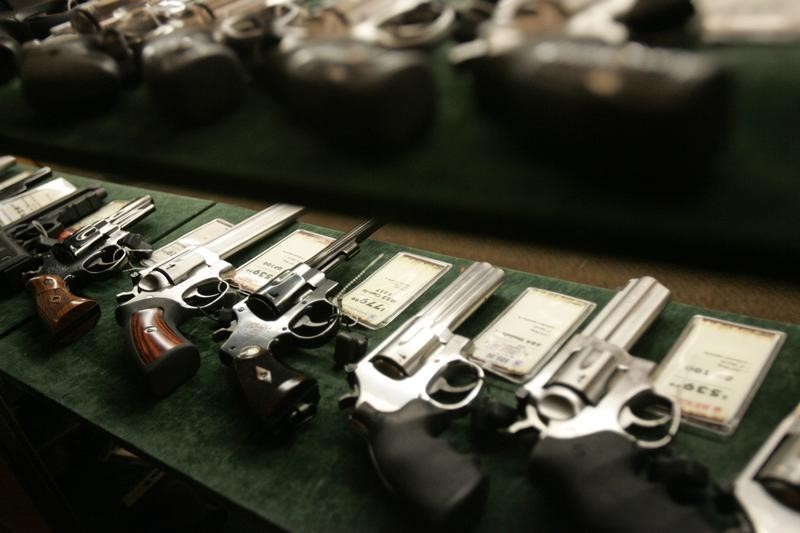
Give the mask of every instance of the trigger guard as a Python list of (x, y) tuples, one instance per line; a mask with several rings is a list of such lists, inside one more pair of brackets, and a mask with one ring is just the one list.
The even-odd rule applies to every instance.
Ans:
[(223, 280), (217, 280), (218, 293), (207, 295), (200, 293), (198, 289), (204, 285), (197, 285), (188, 289), (182, 294), (181, 298), (186, 305), (198, 309), (203, 309), (212, 306), (223, 298), (230, 287), (228, 283)]
[[(481, 367), (471, 362), (466, 361), (459, 357), (446, 357), (442, 361), (439, 367), (428, 381), (425, 388), (420, 394), (420, 398), (441, 409), (452, 411), (460, 410), (465, 408), (477, 398), (482, 388), (484, 381), (484, 373)], [(430, 386), (435, 380), (444, 379), (440, 374), (447, 366), (453, 362), (470, 367), (476, 371), (476, 378), (475, 382), (464, 386), (462, 390), (467, 390), (472, 389), (470, 393), (460, 400), (453, 403), (444, 403), (432, 398), (428, 392)], [(455, 392), (463, 392), (461, 389)]]
[[(296, 326), (297, 323), (308, 316), (305, 310), (301, 313), (297, 320), (292, 323), (289, 327), (296, 339), (302, 341), (313, 341), (323, 339), (337, 329), (341, 318), (341, 314), (338, 307), (335, 306), (326, 301), (329, 307), (332, 311), (325, 322), (326, 326), (322, 329), (312, 335), (303, 335), (297, 331)], [(322, 322), (313, 324), (323, 324)], [(312, 306), (307, 306), (308, 308)]]
[[(627, 405), (621, 410), (618, 419), (623, 435), (634, 442), (643, 449), (658, 449), (670, 443), (677, 432), (679, 428), (681, 416), (680, 409), (676, 403), (672, 403), (672, 412), (656, 419), (644, 419), (635, 415)], [(646, 439), (639, 435), (632, 433), (631, 429), (636, 427), (646, 429), (660, 428), (661, 427), (665, 428), (661, 437), (653, 439)]]
[[(111, 272), (117, 267), (125, 263), (127, 259), (128, 255), (125, 249), (119, 246), (113, 246), (103, 247), (99, 252), (86, 259), (82, 265), (81, 269), (90, 274), (106, 274)], [(113, 261), (105, 261), (104, 256), (107, 250), (111, 250)], [(121, 254), (118, 258), (117, 259), (117, 254)], [(97, 266), (101, 267), (99, 270)]]

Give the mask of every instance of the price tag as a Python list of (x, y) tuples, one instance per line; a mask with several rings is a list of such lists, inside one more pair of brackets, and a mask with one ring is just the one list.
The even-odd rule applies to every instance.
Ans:
[(251, 292), (255, 291), (283, 271), (293, 267), (311, 258), (334, 240), (334, 238), (301, 229), (294, 232), (271, 247), (250, 261), (238, 268), (234, 280), (241, 288)]
[(63, 178), (56, 178), (34, 188), (28, 191), (8, 199), (0, 202), (0, 225), (5, 225), (15, 221), (75, 191), (76, 187)]
[(594, 309), (594, 303), (566, 295), (537, 288), (529, 287), (498, 317), (480, 334), (473, 341), (473, 351), (469, 356), (488, 370), (514, 382), (524, 381), (529, 376), (537, 372)]
[(399, 252), (358, 285), (342, 297), (342, 310), (349, 316), (356, 319), (362, 325), (371, 329), (383, 327), (389, 323), (424, 292), (452, 266), (451, 264), (407, 252)]
[(201, 246), (220, 236), (234, 225), (224, 219), (216, 218), (188, 232), (174, 241), (154, 251), (150, 257), (140, 262), (146, 267), (153, 266), (161, 263), (180, 253), (190, 247)]
[(785, 339), (786, 333), (758, 328), (698, 315), (689, 323), (654, 375), (655, 390), (659, 393), (671, 397), (679, 403), (684, 421), (724, 435), (733, 433)]

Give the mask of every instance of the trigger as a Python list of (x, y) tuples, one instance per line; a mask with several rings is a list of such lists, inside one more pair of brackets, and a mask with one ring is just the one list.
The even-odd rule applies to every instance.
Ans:
[(140, 234), (136, 233), (130, 233), (122, 238), (119, 242), (128, 249), (132, 256), (138, 259), (149, 257), (152, 252), (152, 247), (149, 243), (145, 242)]
[(224, 328), (220, 328), (216, 330), (212, 333), (212, 340), (215, 342), (223, 342), (227, 340), (231, 335), (233, 333), (232, 328), (226, 327)]
[(470, 391), (474, 388), (477, 381), (475, 382), (459, 386), (458, 385), (454, 385), (447, 381), (445, 377), (441, 376), (430, 385), (430, 393), (440, 392), (451, 393), (461, 393)]
[(115, 297), (117, 303), (120, 304), (125, 303), (129, 301), (134, 298), (134, 293), (130, 291), (126, 292), (118, 293)]

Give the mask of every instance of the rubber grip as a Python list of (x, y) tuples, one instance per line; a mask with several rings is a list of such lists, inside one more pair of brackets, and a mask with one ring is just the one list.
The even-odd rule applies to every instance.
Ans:
[(533, 483), (564, 504), (563, 514), (576, 521), (575, 528), (582, 531), (625, 533), (646, 531), (650, 533), (663, 532), (699, 533), (715, 531), (698, 507), (681, 505), (672, 500), (664, 485), (650, 481), (636, 473), (635, 461), (640, 452), (631, 441), (613, 432), (602, 432), (574, 439), (543, 439), (534, 449), (529, 466), (529, 473)]
[(317, 380), (287, 367), (280, 363), (269, 350), (260, 346), (246, 346), (231, 361), (239, 387), (250, 407), (260, 420), (265, 423), (272, 433), (280, 434), (310, 419), (315, 413), (320, 397)]
[(400, 410), (389, 413), (379, 412), (366, 403), (359, 406), (351, 417), (351, 422), (365, 431), (373, 463), (386, 487), (422, 518), (434, 525), (457, 529), (466, 528), (474, 524), (482, 511), (488, 495), (488, 480), (481, 470), (478, 456), (458, 453), (446, 440), (437, 437), (445, 428), (451, 413), (442, 410), (418, 398), (410, 402)]
[(198, 349), (178, 332), (176, 316), (170, 308), (158, 307), (137, 309), (128, 314), (122, 323), (129, 352), (134, 355), (145, 376), (151, 392), (157, 396), (165, 396), (196, 374), (200, 366), (200, 357)]
[(46, 274), (33, 277), (27, 282), (27, 286), (34, 296), (36, 309), (38, 314), (58, 343), (67, 344), (78, 339), (93, 329), (101, 315), (101, 309), (95, 300), (80, 297), (73, 294), (60, 276)]

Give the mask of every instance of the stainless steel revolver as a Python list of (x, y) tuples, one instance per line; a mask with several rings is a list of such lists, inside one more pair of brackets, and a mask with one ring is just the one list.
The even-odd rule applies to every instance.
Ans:
[(467, 520), (479, 513), (486, 496), (487, 484), (476, 457), (458, 453), (443, 439), (437, 438), (451, 417), (463, 411), (479, 394), (483, 381), (483, 369), (465, 359), (463, 354), (471, 340), (452, 333), (494, 292), (504, 279), (504, 271), (487, 263), (474, 263), (428, 304), (355, 365), (347, 367), (349, 380), (355, 391), (349, 398), (356, 409), (350, 416), (351, 425), (366, 437), (373, 463), (385, 486), (406, 504), (431, 522), (454, 526), (454, 520)]
[(656, 363), (632, 356), (628, 351), (657, 317), (668, 302), (670, 292), (652, 277), (642, 277), (628, 282), (581, 333), (574, 336), (542, 370), (517, 392), (523, 419), (508, 428), (511, 433), (530, 428), (538, 429), (541, 438), (571, 439), (605, 431), (616, 432), (644, 448), (655, 448), (667, 445), (676, 432), (680, 421), (679, 407), (675, 402), (654, 392), (649, 378)]
[(734, 485), (734, 493), (746, 516), (752, 531), (756, 533), (774, 533), (800, 530), (800, 405), (798, 405), (778, 426), (738, 477)]

